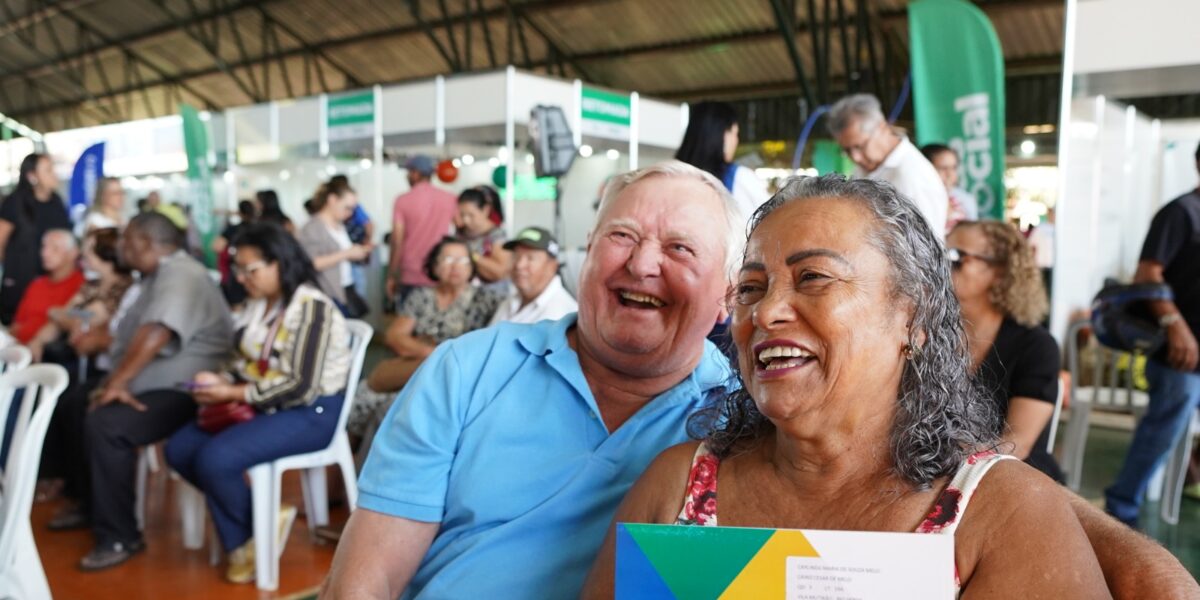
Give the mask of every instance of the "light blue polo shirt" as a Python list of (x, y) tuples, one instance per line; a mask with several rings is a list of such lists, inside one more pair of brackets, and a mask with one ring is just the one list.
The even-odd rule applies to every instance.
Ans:
[(403, 598), (438, 599), (491, 598), (576, 598), (622, 496), (660, 451), (686, 440), (685, 419), (729, 382), (728, 361), (706, 340), (704, 358), (688, 378), (650, 402), (613, 433), (608, 433), (566, 334), (577, 318), (573, 313), (563, 319), (528, 325), (502, 324), (441, 344), (399, 395), (380, 428), (359, 481), (359, 506), (373, 511), (442, 525)]

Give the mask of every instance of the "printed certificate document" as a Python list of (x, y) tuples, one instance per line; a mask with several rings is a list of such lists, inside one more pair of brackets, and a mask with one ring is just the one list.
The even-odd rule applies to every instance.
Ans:
[(956, 592), (953, 536), (932, 534), (767, 529), (634, 524), (619, 524), (617, 528), (615, 586), (617, 599), (676, 600), (778, 599), (783, 600), (954, 600)]

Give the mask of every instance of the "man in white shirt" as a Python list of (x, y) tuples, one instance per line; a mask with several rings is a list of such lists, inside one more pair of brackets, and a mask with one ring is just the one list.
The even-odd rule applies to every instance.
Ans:
[(886, 122), (878, 99), (868, 94), (855, 94), (843, 98), (833, 105), (827, 116), (828, 128), (841, 147), (857, 166), (854, 177), (886, 181), (915, 203), (939, 239), (945, 236), (949, 198), (945, 187), (933, 166), (905, 136), (899, 134)]
[(514, 252), (514, 264), (511, 277), (514, 289), (500, 305), (490, 324), (509, 322), (528, 324), (544, 320), (557, 320), (577, 310), (577, 302), (564, 287), (559, 274), (559, 244), (547, 230), (537, 227), (529, 227), (522, 230), (516, 237), (505, 244), (503, 248)]

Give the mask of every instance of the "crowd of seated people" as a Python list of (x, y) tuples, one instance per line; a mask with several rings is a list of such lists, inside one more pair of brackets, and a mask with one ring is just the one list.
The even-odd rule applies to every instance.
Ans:
[[(355, 398), (343, 398), (351, 358), (346, 320), (363, 315), (352, 270), (373, 248), (349, 181), (337, 177), (321, 185), (306, 205), (311, 217), (297, 228), (281, 211), (275, 193), (260, 193), (211, 247), (223, 262), (221, 286), (188, 250), (188, 222), (160, 205), (123, 222), (111, 183), (102, 182), (95, 226), (86, 227), (81, 262), (69, 231), (44, 204), (57, 201), (42, 158), (31, 158), (16, 209), (0, 202), (0, 239), (8, 257), (38, 231), (44, 275), (34, 270), (13, 305), (10, 331), (42, 360), (69, 365), (74, 375), (55, 412), (42, 476), (62, 477), (64, 502), (48, 526), (54, 530), (91, 528), (94, 544), (80, 550), (83, 572), (114, 568), (147, 548), (135, 514), (137, 452), (164, 441), (168, 466), (203, 493), (225, 558), (224, 578), (237, 584), (255, 580), (255, 542), (247, 468), (328, 445), (345, 402), (353, 403), (348, 428), (363, 445), (359, 501), (343, 533), (322, 597), (489, 597), (499, 588), (514, 597), (610, 597), (614, 581), (613, 521), (709, 526), (721, 525), (914, 532), (955, 536), (955, 585), (964, 593), (1074, 597), (1174, 597), (1198, 591), (1176, 560), (1036, 471), (1059, 477), (1042, 439), (1059, 367), (1053, 341), (1038, 325), (1045, 312), (1044, 293), (1021, 236), (1009, 226), (968, 220), (945, 232), (888, 183), (830, 177), (793, 179), (749, 219), (722, 180), (675, 160), (616, 177), (604, 188), (575, 299), (560, 279), (561, 244), (549, 230), (529, 226), (506, 238), (498, 194), (487, 186), (465, 189), (421, 260), (421, 278), (389, 264), (388, 295), (398, 302), (377, 341), (394, 355), (374, 364)], [(410, 160), (414, 195), (397, 198), (392, 254), (410, 264), (415, 241), (429, 233), (406, 224), (445, 193), (431, 188), (429, 161)], [(705, 336), (727, 316), (736, 357), (732, 363)], [(297, 511), (285, 505), (278, 526), (286, 533)], [(527, 550), (556, 548), (533, 562)], [(1043, 569), (1070, 555), (1070, 568)]]

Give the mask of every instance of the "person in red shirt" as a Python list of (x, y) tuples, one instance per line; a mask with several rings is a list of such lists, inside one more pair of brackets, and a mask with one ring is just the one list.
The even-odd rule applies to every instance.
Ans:
[(27, 344), (47, 322), (49, 310), (66, 305), (86, 280), (78, 267), (79, 251), (77, 242), (70, 231), (59, 229), (51, 229), (44, 234), (41, 246), (41, 256), (42, 266), (46, 274), (38, 277), (30, 283), (19, 303), (9, 332), (22, 344)]

